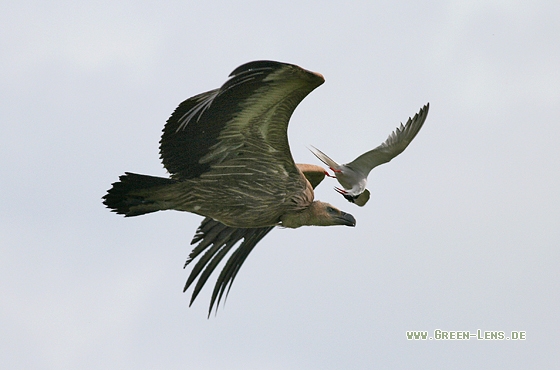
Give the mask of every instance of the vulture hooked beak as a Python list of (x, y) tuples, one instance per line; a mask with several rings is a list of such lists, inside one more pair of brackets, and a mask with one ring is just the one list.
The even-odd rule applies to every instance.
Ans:
[(340, 211), (340, 215), (336, 217), (337, 223), (340, 225), (344, 225), (353, 227), (356, 225), (356, 221), (354, 217), (351, 214)]

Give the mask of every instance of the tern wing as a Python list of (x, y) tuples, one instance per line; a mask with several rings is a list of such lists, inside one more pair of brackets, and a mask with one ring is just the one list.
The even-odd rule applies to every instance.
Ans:
[(333, 160), (324, 153), (318, 149), (312, 146), (309, 149), (316, 157), (324, 163), (330, 168), (333, 169), (337, 169), (339, 168), (339, 164)]
[(426, 119), (429, 109), (429, 102), (412, 118), (409, 118), (406, 124), (396, 128), (389, 136), (386, 141), (374, 149), (361, 155), (351, 162), (344, 165), (356, 171), (360, 172), (367, 177), (367, 176), (372, 169), (380, 165), (388, 162), (404, 151), (420, 130)]

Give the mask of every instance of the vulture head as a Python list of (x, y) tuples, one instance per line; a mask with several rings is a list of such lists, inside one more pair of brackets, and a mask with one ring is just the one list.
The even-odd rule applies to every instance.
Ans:
[(297, 228), (301, 226), (311, 225), (318, 226), (323, 226), (342, 225), (355, 227), (356, 221), (352, 214), (346, 213), (327, 203), (319, 201), (314, 201), (306, 208), (300, 212), (287, 213), (282, 216), (282, 226), (289, 228)]

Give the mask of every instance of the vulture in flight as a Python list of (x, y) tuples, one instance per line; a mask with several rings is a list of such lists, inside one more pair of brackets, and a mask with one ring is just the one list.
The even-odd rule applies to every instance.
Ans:
[(198, 243), (190, 254), (185, 266), (200, 256), (187, 281), (184, 291), (199, 277), (191, 298), (192, 303), (217, 265), (239, 240), (244, 240), (230, 257), (220, 274), (213, 293), (209, 310), (209, 315), (217, 298), (217, 307), (225, 291), (229, 289), (240, 267), (255, 245), (275, 226), (294, 228), (307, 225), (325, 226), (338, 225), (355, 226), (355, 218), (327, 203), (314, 200), (314, 187), (323, 179), (325, 170), (320, 166), (294, 164), (287, 137), (288, 122), (297, 105), (312, 91), (324, 82), (323, 76), (291, 64), (269, 61), (253, 61), (236, 68), (220, 88), (196, 95), (182, 102), (166, 122), (160, 143), (160, 154), (163, 165), (170, 174), (170, 179), (125, 172), (103, 198), (103, 203), (114, 212), (129, 217), (164, 210), (176, 210), (194, 213), (205, 217), (190, 244)]
[(334, 173), (336, 178), (343, 188), (335, 188), (335, 190), (344, 196), (347, 200), (360, 206), (365, 205), (370, 198), (370, 194), (366, 187), (368, 175), (373, 168), (390, 161), (395, 157), (404, 151), (417, 134), (425, 121), (429, 110), (429, 102), (412, 118), (409, 118), (406, 124), (396, 128), (389, 136), (386, 141), (374, 149), (367, 152), (361, 155), (351, 162), (340, 165), (318, 149), (314, 147), (310, 148), (313, 154), (330, 168)]

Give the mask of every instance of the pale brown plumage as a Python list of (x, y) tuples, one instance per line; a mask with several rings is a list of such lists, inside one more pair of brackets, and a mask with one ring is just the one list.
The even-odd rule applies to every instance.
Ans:
[[(278, 225), (294, 228), (306, 225), (355, 225), (355, 218), (326, 203), (314, 201), (313, 187), (304, 174), (294, 163), (287, 140), (287, 126), (292, 113), (301, 100), (325, 81), (322, 76), (294, 65), (269, 61), (249, 62), (235, 69), (228, 80), (221, 88), (197, 95), (180, 104), (165, 125), (161, 141), (160, 151), (163, 164), (172, 178), (164, 178), (127, 173), (104, 195), (104, 203), (115, 212), (130, 216), (171, 209), (195, 213), (213, 220), (202, 224), (216, 226), (218, 222), (229, 232), (229, 241), (259, 234), (259, 240), (266, 234), (251, 231), (268, 229)], [(221, 244), (221, 240), (212, 240), (215, 246)], [(316, 171), (309, 166), (309, 173)]]

